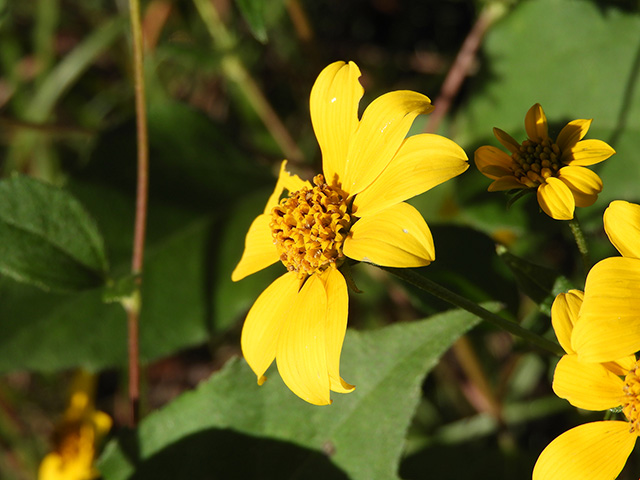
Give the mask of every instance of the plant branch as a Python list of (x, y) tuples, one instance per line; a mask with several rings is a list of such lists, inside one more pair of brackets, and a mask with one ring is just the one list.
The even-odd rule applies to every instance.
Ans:
[(140, 381), (139, 366), (139, 317), (141, 304), (140, 295), (142, 276), (146, 227), (148, 188), (148, 171), (149, 167), (145, 88), (144, 84), (143, 61), (143, 42), (141, 25), (139, 0), (129, 0), (132, 38), (136, 113), (137, 139), (137, 178), (136, 207), (132, 261), (132, 272), (136, 279), (136, 285), (135, 290), (131, 298), (123, 303), (127, 312), (128, 323), (130, 420), (131, 426), (135, 426), (138, 420), (139, 410), (139, 385)]
[(413, 285), (420, 289), (429, 293), (453, 305), (463, 309), (477, 316), (491, 324), (527, 341), (536, 346), (557, 355), (563, 355), (564, 351), (558, 344), (542, 337), (522, 327), (516, 323), (505, 319), (487, 310), (475, 303), (441, 286), (410, 269), (385, 267), (378, 267)]
[(222, 21), (213, 3), (209, 0), (194, 0), (195, 5), (218, 49), (222, 54), (221, 68), (224, 74), (228, 79), (236, 83), (240, 90), (263, 123), (286, 157), (293, 162), (299, 162), (303, 159), (303, 155), (279, 117), (239, 58), (234, 52), (235, 42), (230, 33)]
[(434, 110), (431, 114), (425, 127), (425, 132), (432, 133), (437, 131), (442, 120), (448, 112), (464, 80), (468, 75), (472, 67), (477, 51), (486, 32), (493, 23), (505, 13), (505, 7), (500, 3), (494, 2), (488, 4), (482, 11), (463, 43), (444, 81), (439, 95), (434, 104)]

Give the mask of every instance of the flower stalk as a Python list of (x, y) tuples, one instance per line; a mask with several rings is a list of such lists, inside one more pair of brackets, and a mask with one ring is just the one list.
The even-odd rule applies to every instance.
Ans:
[(590, 265), (588, 248), (585, 236), (575, 215), (568, 223), (582, 258), (583, 264), (585, 271), (588, 271)]
[(244, 96), (263, 123), (286, 157), (293, 162), (299, 162), (304, 158), (302, 153), (277, 114), (245, 67), (241, 60), (234, 52), (235, 41), (220, 17), (213, 3), (207, 0), (194, 0), (195, 5), (208, 31), (222, 55), (221, 65), (222, 71), (226, 77), (237, 85)]
[(387, 267), (378, 267), (409, 283), (420, 289), (429, 293), (453, 305), (463, 309), (477, 316), (491, 324), (512, 334), (542, 349), (559, 356), (564, 353), (563, 349), (556, 343), (542, 337), (530, 331), (511, 321), (505, 319), (487, 310), (475, 303), (449, 290), (419, 274), (413, 270)]
[(128, 318), (129, 386), (130, 421), (131, 426), (136, 426), (139, 413), (139, 338), (140, 290), (142, 277), (147, 210), (148, 190), (148, 175), (149, 163), (145, 89), (143, 73), (143, 42), (141, 25), (139, 0), (129, 0), (132, 41), (137, 133), (137, 178), (136, 207), (132, 261), (132, 272), (136, 279), (136, 287), (131, 297), (136, 300), (123, 302)]

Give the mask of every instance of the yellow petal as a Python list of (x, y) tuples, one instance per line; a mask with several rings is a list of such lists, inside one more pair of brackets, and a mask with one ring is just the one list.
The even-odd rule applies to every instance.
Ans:
[(383, 266), (398, 267), (417, 267), (427, 265), (435, 259), (435, 251), (432, 237), (429, 228), (420, 213), (413, 207), (406, 203), (401, 203), (370, 216), (362, 218), (354, 224), (349, 235), (345, 241), (343, 250), (345, 255), (353, 259)]
[(623, 380), (599, 363), (590, 363), (580, 362), (575, 354), (562, 356), (556, 367), (553, 380), (553, 389), (557, 396), (565, 399), (578, 408), (597, 411), (605, 410), (616, 407), (621, 404), (621, 400), (624, 394), (623, 390), (624, 384)]
[(574, 326), (577, 320), (584, 296), (584, 292), (577, 290), (571, 290), (566, 293), (561, 293), (557, 295), (552, 305), (551, 314), (552, 324), (557, 337), (560, 344), (567, 353), (574, 353), (571, 347), (571, 335)]
[(603, 185), (599, 176), (595, 173), (587, 168), (576, 166), (567, 166), (560, 169), (558, 173), (558, 178), (564, 182), (569, 187), (573, 194), (576, 206), (581, 207), (586, 207), (590, 206), (597, 200), (598, 194), (602, 191)]
[(572, 346), (583, 362), (605, 362), (622, 358), (640, 350), (640, 260), (634, 258), (612, 257), (600, 261), (592, 268), (587, 277), (583, 305), (572, 335)]
[(636, 360), (635, 353), (622, 358), (615, 361), (606, 362), (602, 363), (603, 366), (614, 374), (618, 376), (626, 376), (629, 372), (635, 368), (636, 364)]
[(537, 190), (537, 196), (538, 202), (542, 210), (548, 215), (557, 220), (572, 220), (575, 207), (575, 200), (571, 191), (567, 185), (558, 178), (554, 177), (546, 178), (546, 183), (540, 185)]
[(528, 188), (521, 181), (514, 176), (510, 175), (499, 178), (490, 184), (488, 188), (489, 192), (503, 191), (507, 190)]
[(494, 127), (493, 132), (495, 136), (502, 145), (506, 148), (512, 153), (518, 153), (521, 145), (514, 139), (509, 134), (502, 130)]
[(279, 260), (279, 257), (273, 239), (270, 226), (271, 218), (271, 214), (261, 214), (253, 220), (245, 239), (245, 248), (242, 257), (232, 273), (231, 277), (233, 281), (238, 281), (247, 276), (263, 269)]
[(317, 275), (311, 275), (304, 284), (299, 292), (295, 294), (293, 298), (289, 297), (290, 307), (282, 323), (277, 345), (276, 362), (281, 376), (285, 384), (297, 395), (306, 401), (315, 405), (326, 405), (331, 403), (330, 396), (330, 383), (327, 360), (327, 330), (326, 325), (327, 303), (327, 295), (323, 284)]
[(296, 272), (288, 272), (277, 279), (260, 295), (250, 310), (244, 323), (241, 336), (241, 345), (244, 357), (249, 365), (257, 376), (259, 382), (263, 381), (264, 373), (273, 361), (276, 355), (278, 340), (282, 326), (289, 314), (300, 285), (300, 281)]
[(345, 279), (339, 271), (333, 268), (328, 268), (320, 277), (324, 285), (327, 298), (326, 326), (327, 354), (327, 364), (330, 381), (331, 390), (341, 393), (348, 393), (354, 390), (354, 386), (347, 383), (341, 377), (339, 368), (341, 351), (347, 327), (348, 307), (348, 291)]
[(530, 108), (525, 117), (525, 129), (530, 140), (539, 143), (548, 137), (548, 125), (546, 117), (540, 104), (537, 103)]
[(56, 452), (50, 452), (42, 460), (39, 466), (38, 475), (38, 480), (66, 480), (69, 478), (68, 471), (68, 467), (65, 466), (65, 462), (60, 454)]
[(296, 192), (302, 189), (304, 186), (311, 187), (309, 182), (301, 180), (298, 175), (292, 175), (286, 170), (287, 160), (283, 160), (281, 166), (278, 179), (274, 191), (268, 200), (263, 213), (269, 215), (274, 207), (279, 204), (280, 198), (284, 191), (292, 192)]
[(611, 242), (622, 255), (627, 257), (640, 259), (640, 205), (635, 204), (624, 201), (618, 200), (612, 202), (605, 211), (603, 217), (605, 230)]
[(454, 142), (441, 136), (432, 134), (421, 134), (407, 138), (403, 143), (391, 162), (378, 178), (368, 187), (356, 196), (354, 201), (355, 213), (359, 217), (370, 215), (422, 193), (464, 172), (468, 167), (465, 151)]
[(584, 424), (574, 428), (562, 434), (549, 444), (540, 455), (533, 470), (533, 480), (569, 480), (578, 479), (601, 480), (614, 480), (623, 468), (635, 444), (638, 435), (629, 433), (629, 423), (621, 421), (602, 421)]
[(562, 160), (565, 164), (575, 166), (587, 166), (599, 163), (607, 159), (611, 156), (616, 153), (614, 149), (609, 146), (606, 142), (595, 139), (579, 141), (574, 147), (567, 149), (562, 152)]
[(92, 415), (91, 421), (95, 430), (96, 443), (98, 442), (108, 433), (112, 426), (113, 422), (109, 415), (101, 411), (94, 411)]
[(562, 152), (573, 147), (579, 141), (585, 136), (589, 129), (592, 119), (579, 119), (570, 122), (562, 129), (557, 138), (556, 143)]
[(482, 146), (477, 149), (474, 154), (474, 161), (479, 171), (484, 175), (494, 180), (506, 175), (513, 175), (512, 167), (514, 163), (511, 157), (501, 150), (492, 146)]
[(327, 183), (334, 184), (334, 176), (342, 177), (350, 138), (358, 127), (358, 106), (364, 90), (358, 79), (361, 75), (360, 71), (356, 64), (352, 62), (347, 63), (340, 61), (327, 66), (319, 75), (311, 91), (310, 100), (310, 111), (313, 127), (322, 152), (323, 170)]
[(355, 133), (351, 138), (346, 161), (342, 188), (351, 195), (359, 193), (372, 183), (389, 164), (404, 140), (413, 122), (417, 115), (431, 112), (433, 108), (428, 97), (412, 91), (394, 91), (383, 95), (374, 100), (366, 109)]
[(65, 413), (65, 419), (73, 421), (78, 421), (84, 419), (91, 411), (94, 407), (94, 401), (96, 385), (97, 380), (96, 375), (82, 369), (78, 369), (75, 373), (72, 380), (70, 391), (70, 396), (69, 405)]

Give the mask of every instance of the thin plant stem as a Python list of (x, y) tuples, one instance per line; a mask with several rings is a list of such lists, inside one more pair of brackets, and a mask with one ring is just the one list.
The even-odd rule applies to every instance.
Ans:
[(575, 214), (573, 219), (569, 220), (569, 226), (573, 236), (575, 240), (582, 259), (585, 272), (589, 269), (590, 266), (589, 253), (587, 244), (586, 239)]
[(487, 412), (499, 422), (503, 423), (500, 403), (495, 394), (473, 347), (467, 336), (461, 336), (453, 345), (452, 350), (456, 357), (469, 382), (474, 386), (477, 392), (476, 396), (481, 396), (480, 400), (471, 398), (471, 394), (466, 394), (470, 402), (480, 412)]
[(315, 36), (307, 16), (303, 8), (300, 4), (299, 0), (288, 0), (285, 4), (291, 20), (294, 26), (294, 28), (298, 37), (302, 42), (307, 43), (312, 41)]
[(141, 25), (139, 0), (129, 0), (130, 18), (133, 43), (133, 56), (137, 135), (137, 179), (136, 206), (132, 262), (132, 272), (136, 279), (136, 285), (135, 290), (131, 298), (123, 303), (127, 312), (128, 322), (129, 380), (130, 426), (135, 426), (138, 420), (139, 412), (139, 390), (140, 378), (139, 355), (139, 317), (141, 305), (140, 292), (142, 277), (147, 210), (148, 188), (148, 172), (149, 166), (146, 106), (143, 66), (143, 42)]
[(413, 285), (418, 288), (431, 294), (453, 305), (463, 309), (475, 315), (489, 323), (499, 328), (507, 331), (513, 335), (519, 337), (540, 348), (557, 355), (563, 355), (565, 352), (558, 344), (540, 336), (522, 327), (516, 323), (505, 319), (487, 310), (475, 303), (453, 292), (430, 280), (411, 269), (384, 267), (378, 267)]
[(482, 11), (463, 43), (444, 81), (439, 95), (434, 104), (434, 110), (425, 127), (425, 132), (433, 133), (437, 131), (442, 120), (448, 112), (464, 80), (468, 75), (474, 63), (477, 51), (485, 34), (491, 25), (504, 14), (506, 7), (501, 3), (491, 1)]
[(299, 162), (303, 160), (303, 155), (281, 120), (235, 52), (234, 53), (235, 42), (219, 15), (213, 3), (209, 0), (194, 0), (195, 5), (218, 49), (222, 54), (221, 67), (225, 76), (236, 84), (265, 126), (286, 157), (293, 162)]

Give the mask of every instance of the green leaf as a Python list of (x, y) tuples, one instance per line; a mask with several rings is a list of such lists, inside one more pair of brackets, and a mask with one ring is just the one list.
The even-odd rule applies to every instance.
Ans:
[(262, 0), (236, 0), (236, 4), (237, 4), (243, 17), (249, 26), (252, 33), (257, 40), (264, 44), (267, 42), (267, 33), (264, 14), (265, 2)]
[[(528, 261), (510, 253), (504, 246), (498, 246), (497, 251), (498, 256), (502, 259), (512, 272), (518, 285), (522, 292), (529, 296), (532, 300), (539, 304), (547, 303), (555, 297), (554, 288), (557, 283), (562, 276), (556, 271)], [(568, 282), (565, 277), (564, 282)]]
[(66, 191), (23, 176), (17, 176), (0, 182), (0, 272), (18, 281), (37, 286), (45, 290), (72, 291), (95, 287), (102, 284), (107, 270), (107, 262), (102, 238), (93, 220), (78, 201)]
[(230, 360), (223, 369), (193, 391), (184, 394), (171, 404), (144, 419), (137, 430), (124, 435), (109, 445), (99, 465), (106, 480), (131, 478), (201, 478), (206, 475), (221, 478), (344, 478), (373, 480), (397, 478), (397, 471), (406, 431), (419, 398), (423, 378), (455, 340), (479, 321), (464, 311), (450, 311), (422, 321), (394, 325), (379, 330), (363, 332), (348, 330), (341, 363), (343, 377), (356, 385), (356, 391), (347, 395), (334, 394), (332, 406), (320, 407), (307, 404), (288, 390), (272, 366), (265, 385), (258, 387), (255, 376), (243, 360)]
[[(22, 369), (49, 372), (80, 365), (92, 371), (127, 363), (126, 332), (126, 318), (123, 308), (117, 303), (104, 304), (104, 289), (95, 289), (73, 294), (59, 294), (43, 292), (0, 277), (0, 316), (3, 320), (0, 324), (0, 372)], [(140, 355), (143, 363), (189, 346), (204, 343), (210, 334), (208, 314), (210, 298), (205, 287), (209, 268), (207, 248), (214, 224), (210, 219), (198, 219), (181, 227), (148, 245), (142, 288), (142, 310), (140, 324)]]
[(27, 285), (17, 283), (7, 278), (0, 277), (0, 319), (0, 352), (0, 373), (25, 369), (43, 372), (50, 372), (81, 365), (89, 371), (124, 363), (127, 355), (126, 336), (126, 314), (119, 304), (106, 305), (102, 301), (102, 290), (97, 289), (71, 294), (60, 294), (43, 292)]

